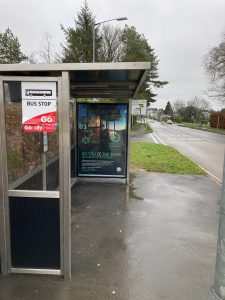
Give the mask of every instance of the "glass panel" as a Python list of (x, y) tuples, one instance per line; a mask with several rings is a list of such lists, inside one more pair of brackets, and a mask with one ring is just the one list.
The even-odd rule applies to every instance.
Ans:
[(47, 137), (48, 149), (43, 155), (43, 159), (46, 154), (46, 190), (55, 190), (59, 189), (59, 151), (58, 128), (57, 126), (57, 131), (52, 133), (50, 132), (47, 133)]
[(40, 132), (24, 132), (22, 121), (22, 101), (21, 82), (4, 82), (5, 109), (6, 119), (6, 128), (8, 175), (9, 189), (36, 190), (57, 190), (59, 185), (59, 175), (58, 130), (58, 125), (55, 126), (57, 132), (50, 132), (46, 133)]

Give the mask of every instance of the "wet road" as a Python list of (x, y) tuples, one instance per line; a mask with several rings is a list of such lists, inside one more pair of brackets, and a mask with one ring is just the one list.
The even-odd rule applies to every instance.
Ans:
[(213, 282), (217, 235), (218, 217), (218, 203), (221, 193), (220, 187), (207, 176), (165, 174), (141, 172), (131, 176), (130, 186), (116, 184), (88, 183), (75, 185), (72, 190), (72, 277), (70, 281), (65, 281), (60, 278), (48, 276), (14, 275), (4, 277), (0, 275), (0, 300), (107, 300), (202, 300), (207, 295)]
[(225, 135), (223, 135), (187, 128), (178, 126), (174, 124), (172, 125), (167, 124), (163, 125), (157, 122), (151, 123), (150, 124), (154, 131), (153, 134), (149, 134), (148, 137), (152, 141), (150, 142), (166, 144), (172, 146), (185, 155), (197, 163), (201, 166), (216, 180), (221, 183), (222, 179), (223, 169), (224, 152), (225, 146)]

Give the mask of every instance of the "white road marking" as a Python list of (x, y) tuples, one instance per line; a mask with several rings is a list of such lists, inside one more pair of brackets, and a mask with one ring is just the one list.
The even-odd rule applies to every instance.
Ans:
[(180, 138), (178, 139), (174, 138), (170, 138), (171, 141), (184, 142), (197, 142), (204, 143), (208, 143), (208, 141), (204, 141), (200, 139), (192, 138)]
[(212, 140), (207, 138), (200, 138), (207, 141), (211, 143), (216, 143)]
[(218, 183), (222, 184), (222, 180), (221, 180), (206, 169), (199, 164), (197, 165), (202, 169), (213, 179)]
[[(215, 143), (215, 141), (211, 139), (203, 137), (193, 137), (193, 135), (188, 134), (184, 133), (183, 134), (181, 133), (177, 134), (177, 135), (172, 133), (168, 133), (167, 131), (167, 135), (172, 137), (172, 136), (180, 138), (178, 137), (186, 137), (188, 139), (197, 139), (195, 140), (199, 139), (199, 141), (205, 140), (206, 141), (211, 143)], [(168, 129), (166, 128), (164, 127), (164, 129)]]
[(213, 143), (215, 142), (209, 139), (200, 137), (196, 137), (189, 135), (180, 135), (170, 134), (166, 134), (166, 138), (168, 139), (180, 141), (189, 141), (187, 142), (193, 141), (206, 143), (207, 142)]
[(160, 141), (161, 144), (166, 145), (168, 145), (164, 142), (163, 141), (159, 136), (154, 133), (151, 134), (154, 135), (155, 138), (159, 140), (157, 141)]
[[(188, 142), (191, 142), (192, 139), (192, 142), (198, 142), (207, 143), (205, 142), (216, 143), (213, 140), (201, 137), (196, 137), (192, 138), (192, 136), (183, 134), (184, 135), (174, 135), (177, 136), (178, 137), (183, 136), (183, 138), (186, 137), (186, 140), (186, 142), (188, 137)], [(212, 180), (218, 184), (222, 184), (222, 180), (218, 178), (218, 177), (214, 175), (209, 171), (196, 162), (195, 163), (210, 176)], [(162, 144), (167, 145), (167, 144), (163, 142), (161, 138), (159, 138), (159, 136), (154, 133), (155, 140), (156, 139), (158, 139)], [(171, 140), (175, 140), (175, 138), (173, 137), (173, 135), (168, 135), (167, 138), (170, 137), (172, 137)], [(178, 139), (177, 143), (185, 141), (184, 139)], [(193, 160), (192, 158), (189, 159)], [(175, 146), (174, 148), (176, 149)], [(180, 152), (182, 153), (181, 150)], [(184, 152), (183, 154), (185, 155)]]
[(153, 138), (151, 139), (155, 142), (154, 143), (158, 144), (158, 142), (155, 137), (154, 137), (152, 133), (148, 134), (150, 138)]

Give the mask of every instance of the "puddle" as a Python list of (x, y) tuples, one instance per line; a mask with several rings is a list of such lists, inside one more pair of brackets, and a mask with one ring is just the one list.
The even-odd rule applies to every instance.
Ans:
[(130, 176), (130, 182), (128, 188), (129, 186), (128, 192), (130, 200), (131, 198), (137, 200), (142, 201), (146, 200), (142, 197), (138, 196), (135, 192), (136, 189), (135, 189), (133, 185), (133, 181), (135, 180), (135, 175), (131, 173)]

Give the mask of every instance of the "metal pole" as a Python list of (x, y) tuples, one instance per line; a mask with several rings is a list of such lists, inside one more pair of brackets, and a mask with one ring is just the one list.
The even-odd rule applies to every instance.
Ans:
[(127, 20), (127, 17), (118, 17), (120, 18), (115, 18), (107, 20), (93, 24), (92, 32), (93, 38), (92, 36), (93, 40), (93, 64), (95, 61), (95, 26), (105, 23), (113, 21), (122, 21)]
[(219, 127), (220, 116), (218, 116), (217, 125), (217, 131)]
[(214, 284), (212, 288), (212, 292), (215, 297), (214, 299), (218, 299), (225, 300), (225, 157), (224, 160), (223, 178), (222, 189), (222, 196), (220, 206), (220, 212), (219, 229), (218, 236), (217, 249), (216, 264), (215, 273)]
[(42, 177), (43, 189), (44, 191), (47, 190), (47, 179), (46, 172), (47, 174), (46, 170), (47, 166), (46, 165), (46, 153), (42, 153), (42, 175), (43, 179)]
[[(126, 169), (126, 183), (129, 187), (130, 177), (129, 171), (130, 161), (130, 133), (131, 129), (132, 113), (132, 101), (130, 98), (128, 104), (127, 121), (127, 127), (128, 125), (127, 132), (127, 139), (126, 137), (127, 145), (127, 149), (126, 156), (127, 154), (126, 161), (127, 162)], [(127, 196), (129, 196), (129, 192), (128, 192)], [(127, 190), (129, 191), (129, 189)]]
[(92, 36), (93, 34), (93, 64), (95, 61), (95, 25), (93, 25)]

